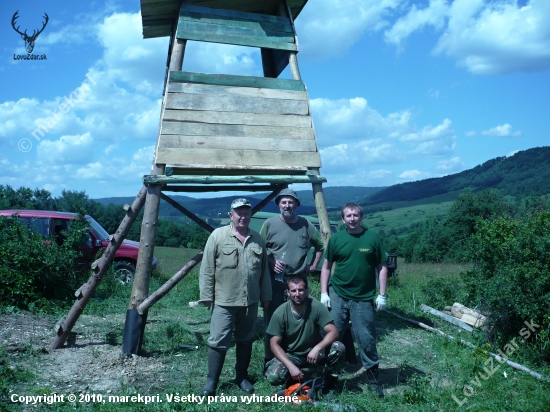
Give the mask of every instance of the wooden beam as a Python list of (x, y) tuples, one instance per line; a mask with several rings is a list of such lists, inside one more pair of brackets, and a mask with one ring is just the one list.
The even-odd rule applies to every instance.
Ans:
[[(316, 152), (316, 144), (314, 140), (310, 139), (291, 139), (264, 137), (260, 135), (248, 137), (223, 135), (212, 136), (204, 135), (162, 135), (158, 144), (158, 148), (191, 149), (198, 149), (202, 151), (209, 150), (255, 150), (266, 151), (305, 152)], [(269, 152), (265, 155), (269, 156)]]
[(285, 184), (281, 184), (283, 185), (280, 185), (269, 195), (254, 207), (251, 211), (252, 215), (253, 215), (259, 211), (272, 200), (275, 198), (282, 189), (287, 187), (289, 186)]
[(139, 314), (142, 315), (153, 305), (164, 296), (180, 281), (187, 276), (187, 275), (202, 259), (203, 255), (203, 251), (201, 251), (196, 255), (182, 268), (171, 278), (162, 286), (148, 297), (139, 305), (137, 309)]
[(169, 197), (162, 193), (161, 198), (171, 205), (186, 216), (192, 220), (204, 229), (211, 233), (214, 229), (213, 227), (199, 218), (194, 214)]
[(474, 329), (469, 325), (454, 317), (446, 314), (428, 306), (424, 304), (421, 304), (421, 309), (432, 314), (441, 318), (461, 328), (470, 332)]
[(291, 90), (270, 88), (266, 88), (246, 86), (228, 86), (201, 84), (189, 82), (173, 82), (168, 84), (168, 91), (174, 93), (196, 94), (209, 95), (224, 95), (235, 96), (258, 97), (276, 99), (299, 100), (308, 100), (307, 92), (302, 90)]
[(290, 128), (312, 128), (311, 116), (291, 115), (278, 115), (238, 112), (199, 111), (189, 110), (165, 110), (163, 118), (164, 121), (171, 121), (188, 122), (204, 124), (215, 124), (248, 126), (272, 126)]
[[(164, 138), (167, 135), (181, 135), (187, 137), (202, 137), (207, 136), (213, 138), (221, 137), (226, 138), (240, 138), (244, 137), (253, 138), (258, 138), (266, 144), (269, 138), (274, 139), (289, 140), (308, 140), (315, 145), (313, 150), (316, 150), (313, 131), (312, 127), (306, 128), (287, 127), (228, 124), (210, 124), (183, 122), (163, 121), (162, 126), (162, 134)], [(235, 142), (234, 149), (240, 146)], [(244, 141), (249, 139), (240, 139)]]
[(170, 71), (169, 78), (169, 82), (179, 82), (198, 83), (231, 86), (253, 87), (292, 90), (306, 90), (304, 83), (300, 80), (286, 79), (275, 79), (271, 78), (233, 75), (223, 74), (210, 74), (179, 71)]
[(310, 114), (307, 100), (273, 99), (257, 97), (237, 96), (201, 95), (175, 93), (168, 93), (165, 108), (168, 109), (193, 110), (205, 110), (231, 112), (235, 111), (265, 114), (284, 115), (300, 115), (305, 116)]
[(297, 152), (273, 150), (264, 150), (236, 149), (232, 150), (226, 149), (186, 149), (157, 147), (156, 162), (168, 165), (185, 165), (189, 166), (199, 164), (206, 168), (214, 167), (218, 165), (226, 169), (231, 169), (241, 166), (248, 168), (274, 167), (283, 171), (286, 166), (294, 166), (298, 167), (303, 166), (315, 168), (321, 166), (321, 160), (318, 151), (302, 152)]
[(112, 240), (108, 245), (102, 255), (96, 267), (94, 268), (85, 288), (81, 288), (79, 297), (76, 301), (64, 320), (61, 326), (56, 329), (57, 336), (49, 347), (52, 349), (59, 349), (63, 346), (82, 312), (109, 268), (114, 258), (116, 252), (118, 248), (122, 243), (135, 220), (145, 201), (147, 190), (145, 186), (143, 186), (117, 229)]
[(252, 192), (261, 191), (261, 192), (274, 190), (272, 185), (250, 185), (242, 186), (232, 185), (228, 186), (210, 185), (205, 186), (163, 186), (161, 191), (178, 192), (209, 192), (232, 191), (241, 191)]
[(328, 181), (324, 176), (312, 175), (269, 175), (247, 176), (193, 176), (177, 175), (173, 176), (157, 175), (145, 175), (143, 179), (146, 184), (164, 185), (167, 184), (217, 184), (254, 183), (288, 184), (295, 183), (320, 183)]

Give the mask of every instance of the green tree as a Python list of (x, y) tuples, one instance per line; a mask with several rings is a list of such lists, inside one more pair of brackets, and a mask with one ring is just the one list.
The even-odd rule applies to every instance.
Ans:
[[(545, 210), (516, 220), (504, 217), (498, 217), (492, 220), (485, 219), (479, 222), (472, 242), (473, 250), (472, 254), (474, 267), (463, 276), (467, 287), (469, 305), (490, 312), (491, 338), (501, 343), (517, 336), (521, 329), (525, 326), (524, 322), (532, 320), (539, 325), (547, 325), (550, 314), (550, 232), (550, 211)], [(543, 356), (550, 357), (550, 341), (547, 331), (539, 330), (535, 335), (535, 341), (540, 341), (538, 347)]]

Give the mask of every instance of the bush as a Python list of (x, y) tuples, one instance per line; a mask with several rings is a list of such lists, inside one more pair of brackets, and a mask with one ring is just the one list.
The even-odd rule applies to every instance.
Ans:
[(478, 224), (477, 231), (473, 238), (473, 268), (464, 275), (470, 306), (477, 306), (490, 313), (490, 334), (489, 338), (500, 343), (506, 343), (511, 339), (519, 336), (520, 331), (525, 327), (524, 321), (533, 322), (541, 326), (528, 341), (536, 344), (539, 349), (539, 354), (546, 358), (550, 358), (550, 341), (544, 326), (548, 324), (550, 313), (550, 211), (542, 211), (519, 220), (512, 220), (501, 217), (493, 220), (483, 220)]
[(30, 231), (16, 219), (0, 217), (0, 242), (2, 246), (0, 250), (0, 305), (34, 310), (41, 309), (53, 309), (56, 305), (74, 300), (74, 291), (83, 283), (83, 274), (77, 265), (80, 254), (79, 245), (83, 244), (87, 223), (76, 221), (72, 224), (63, 245), (59, 246), (54, 240), (44, 239)]
[(462, 302), (464, 298), (463, 288), (460, 280), (455, 275), (450, 277), (437, 277), (429, 279), (429, 281), (423, 285), (421, 289), (423, 294), (424, 294), (425, 304), (439, 310), (443, 310), (445, 306), (450, 306), (455, 302)]

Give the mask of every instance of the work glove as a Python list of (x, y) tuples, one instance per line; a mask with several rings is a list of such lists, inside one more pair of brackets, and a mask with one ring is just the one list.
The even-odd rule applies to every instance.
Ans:
[(331, 300), (328, 294), (329, 293), (321, 293), (321, 297), (320, 302), (327, 308), (331, 308)]
[(376, 297), (375, 306), (377, 311), (383, 310), (386, 308), (387, 300), (387, 296), (385, 295), (378, 295), (377, 299)]

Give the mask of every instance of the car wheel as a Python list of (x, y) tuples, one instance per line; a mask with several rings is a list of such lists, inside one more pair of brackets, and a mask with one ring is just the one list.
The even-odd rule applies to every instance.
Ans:
[(136, 268), (134, 264), (128, 261), (119, 261), (114, 264), (114, 277), (117, 282), (124, 285), (133, 283)]

